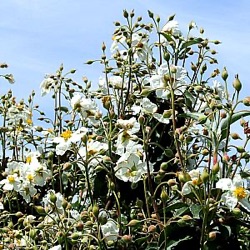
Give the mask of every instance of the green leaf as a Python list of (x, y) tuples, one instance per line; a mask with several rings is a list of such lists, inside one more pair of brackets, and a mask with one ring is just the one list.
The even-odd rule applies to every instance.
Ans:
[(177, 246), (180, 242), (184, 241), (189, 240), (193, 237), (190, 236), (187, 236), (181, 239), (175, 240), (177, 241), (172, 240), (167, 243), (167, 247), (166, 250), (173, 250), (173, 247)]
[[(230, 117), (224, 119), (221, 125), (221, 134), (220, 141), (221, 141), (226, 138), (227, 134), (227, 130), (228, 126), (236, 122), (237, 121), (242, 118), (246, 116), (250, 116), (250, 111), (246, 110), (242, 110), (232, 115), (231, 120), (230, 119)], [(230, 124), (229, 123), (230, 121)]]
[(182, 202), (177, 202), (173, 204), (168, 206), (168, 208), (167, 206), (165, 210), (166, 212), (171, 211), (182, 208), (183, 207), (187, 208), (188, 206), (188, 205)]
[(181, 47), (180, 50), (186, 49), (186, 48), (195, 44), (198, 44), (202, 42), (204, 40), (201, 38), (195, 38), (195, 39), (187, 41), (181, 44), (183, 45)]
[(198, 219), (200, 218), (200, 212), (202, 209), (201, 205), (196, 204), (192, 204), (189, 208), (193, 216), (193, 218)]
[(185, 213), (189, 210), (189, 207), (182, 207), (178, 209), (177, 209), (175, 213), (174, 212), (174, 216), (178, 217), (179, 216), (183, 215)]
[(175, 42), (171, 35), (165, 32), (160, 32), (160, 34), (164, 36), (168, 42), (174, 42), (175, 44)]

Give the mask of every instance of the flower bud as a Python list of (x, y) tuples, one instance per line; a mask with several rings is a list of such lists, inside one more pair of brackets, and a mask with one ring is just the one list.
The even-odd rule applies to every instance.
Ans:
[(206, 183), (209, 179), (209, 174), (207, 170), (207, 169), (204, 168), (204, 169), (200, 177), (203, 183)]
[(198, 120), (200, 124), (204, 124), (206, 122), (207, 118), (208, 117), (204, 115), (200, 115), (198, 118)]
[(166, 171), (168, 167), (168, 163), (166, 162), (162, 162), (160, 166), (160, 169), (165, 171), (165, 169)]
[(186, 172), (180, 172), (179, 171), (178, 176), (179, 181), (184, 183), (188, 181), (191, 181), (191, 176)]
[(129, 243), (133, 240), (132, 239), (131, 235), (124, 235), (123, 234), (122, 239), (125, 243)]
[(97, 217), (99, 213), (99, 206), (98, 208), (97, 204), (94, 204), (92, 211), (95, 217)]
[(45, 210), (44, 207), (40, 206), (34, 206), (35, 209), (38, 214), (41, 215), (45, 214)]
[(224, 67), (223, 72), (222, 70), (221, 76), (224, 81), (226, 81), (228, 77), (228, 73), (226, 69), (226, 67)]
[(154, 225), (150, 225), (148, 228), (148, 232), (151, 233), (157, 232), (156, 231), (156, 226)]
[(236, 147), (238, 153), (242, 153), (246, 151), (245, 150), (244, 147), (240, 146)]
[(166, 51), (163, 55), (164, 59), (168, 62), (170, 59), (170, 54), (167, 52)]
[(243, 104), (246, 106), (250, 106), (250, 97), (248, 96), (249, 97), (245, 97), (243, 100)]
[(153, 18), (154, 16), (154, 14), (150, 11), (148, 9), (148, 14), (150, 18)]
[(123, 10), (123, 16), (126, 18), (128, 18), (128, 12), (125, 10)]
[(165, 203), (169, 198), (169, 197), (165, 189), (163, 189), (160, 195), (161, 200)]
[(212, 168), (212, 174), (214, 174), (214, 175), (218, 173), (220, 169), (219, 163), (218, 162), (214, 164)]
[(140, 221), (135, 219), (132, 219), (127, 225), (127, 226), (132, 227), (134, 227), (140, 224)]
[(49, 198), (51, 202), (55, 204), (57, 200), (57, 196), (52, 192), (51, 191)]
[(104, 210), (103, 210), (99, 212), (98, 217), (98, 222), (102, 225), (106, 224), (108, 219), (108, 215), (106, 211)]
[(236, 218), (240, 218), (242, 214), (240, 209), (236, 207), (236, 208), (233, 209), (232, 212), (235, 216)]
[(209, 231), (208, 238), (211, 242), (212, 241), (216, 239), (216, 232), (214, 231), (210, 232)]
[(229, 135), (233, 138), (231, 139), (238, 140), (236, 139), (241, 139), (241, 138), (238, 133), (232, 133)]
[(238, 77), (238, 75), (236, 75), (234, 81), (233, 82), (233, 86), (238, 93), (241, 89), (242, 87), (242, 85)]
[(140, 115), (138, 119), (139, 124), (142, 125), (143, 125), (145, 121), (145, 117), (142, 115)]

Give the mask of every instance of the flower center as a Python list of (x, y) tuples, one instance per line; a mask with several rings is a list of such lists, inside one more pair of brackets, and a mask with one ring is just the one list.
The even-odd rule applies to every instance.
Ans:
[(15, 177), (13, 175), (9, 175), (8, 178), (9, 183), (13, 184), (15, 181)]
[(61, 135), (61, 137), (63, 137), (66, 142), (70, 137), (71, 139), (72, 133), (72, 131), (68, 130), (64, 131)]
[(34, 178), (32, 174), (28, 174), (27, 177), (26, 177), (29, 182), (31, 182), (35, 179)]
[(32, 156), (28, 156), (26, 159), (26, 163), (29, 164), (30, 164), (32, 160), (31, 157)]
[(246, 197), (247, 195), (247, 194), (246, 190), (242, 187), (235, 187), (237, 188), (233, 191), (234, 195), (238, 198), (236, 199), (242, 199)]

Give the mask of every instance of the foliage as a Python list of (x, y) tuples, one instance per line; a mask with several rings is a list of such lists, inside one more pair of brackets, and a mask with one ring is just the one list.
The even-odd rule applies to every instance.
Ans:
[[(249, 249), (249, 217), (250, 209), (248, 185), (249, 172), (248, 165), (250, 155), (247, 149), (250, 131), (246, 120), (250, 113), (247, 108), (250, 104), (250, 96), (240, 100), (242, 85), (237, 74), (232, 83), (232, 96), (229, 90), (227, 69), (218, 70), (215, 47), (221, 42), (205, 38), (203, 29), (199, 30), (194, 22), (189, 23), (187, 33), (182, 33), (174, 16), (170, 16), (165, 26), (161, 24), (160, 17), (148, 11), (152, 23), (144, 24), (141, 17), (136, 18), (133, 11), (129, 13), (124, 9), (125, 24), (116, 21), (110, 58), (104, 43), (100, 60), (89, 60), (86, 64), (101, 63), (104, 69), (97, 88), (84, 76), (82, 84), (71, 79), (76, 70), (65, 73), (62, 64), (55, 74), (46, 76), (40, 85), (42, 95), (52, 95), (54, 106), (48, 116), (34, 104), (35, 92), (26, 100), (17, 101), (11, 91), (1, 96), (1, 121), (0, 136), (1, 140), (0, 215), (0, 249), (184, 249)], [(13, 75), (0, 75), (13, 84)], [(233, 131), (236, 123), (239, 134)], [(6, 68), (7, 64), (1, 64), (1, 68)]]

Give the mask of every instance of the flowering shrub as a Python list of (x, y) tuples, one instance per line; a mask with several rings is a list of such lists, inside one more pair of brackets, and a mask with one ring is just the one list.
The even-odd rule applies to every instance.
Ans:
[[(125, 25), (117, 22), (109, 55), (106, 45), (102, 44), (102, 55), (100, 60), (90, 60), (86, 64), (101, 63), (104, 69), (97, 86), (93, 86), (85, 76), (80, 84), (71, 79), (76, 70), (65, 73), (62, 64), (55, 74), (46, 76), (40, 85), (42, 96), (51, 95), (55, 105), (48, 116), (34, 104), (35, 93), (31, 94), (27, 101), (17, 101), (10, 91), (1, 97), (1, 135), (0, 224), (0, 249), (249, 249), (249, 217), (250, 209), (248, 185), (249, 172), (248, 165), (250, 156), (247, 147), (250, 131), (247, 119), (250, 111), (242, 106), (250, 106), (250, 96), (240, 100), (242, 85), (237, 74), (233, 82), (231, 95), (229, 91), (227, 69), (218, 70), (215, 47), (221, 42), (205, 38), (203, 29), (199, 30), (194, 21), (190, 23), (186, 33), (180, 30), (177, 22), (172, 15), (164, 26), (159, 17), (149, 11), (150, 24), (144, 24), (141, 17), (136, 18), (133, 12), (124, 11)], [(13, 75), (0, 75), (13, 84)], [(237, 124), (238, 133), (233, 132), (233, 124)], [(1, 68), (6, 68), (7, 64), (0, 64)]]

